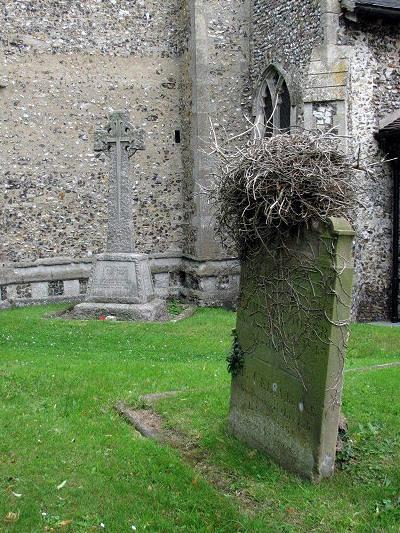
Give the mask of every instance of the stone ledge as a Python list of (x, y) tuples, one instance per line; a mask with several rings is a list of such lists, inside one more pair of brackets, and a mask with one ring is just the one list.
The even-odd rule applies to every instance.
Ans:
[(195, 274), (199, 277), (217, 276), (223, 274), (235, 274), (239, 275), (240, 271), (240, 264), (238, 258), (231, 258), (227, 259), (203, 261), (187, 258), (183, 258), (182, 268), (186, 273)]
[(59, 261), (35, 263), (23, 264), (10, 264), (0, 268), (0, 285), (6, 285), (24, 283), (49, 281), (54, 280), (70, 280), (88, 278), (92, 267), (92, 260), (88, 261), (75, 260), (69, 261)]
[[(226, 257), (207, 261), (191, 256), (165, 253), (149, 255), (149, 260), (156, 296), (160, 298), (174, 297), (201, 302), (201, 305), (235, 305), (238, 289), (238, 282), (240, 271), (240, 264), (238, 258)], [(80, 293), (79, 280), (88, 280), (96, 256), (84, 259), (78, 258), (74, 259), (65, 257), (45, 259), (35, 263), (10, 263), (0, 265), (0, 285), (5, 286), (8, 296), (19, 305), (27, 305), (44, 304), (48, 302), (71, 302), (82, 301), (86, 295)], [(47, 297), (47, 285), (51, 280), (64, 281), (64, 296), (54, 297)], [(32, 298), (14, 297), (17, 284), (31, 284)], [(100, 297), (101, 303), (105, 301)], [(118, 303), (129, 303), (124, 301)]]
[(136, 321), (160, 321), (167, 320), (168, 316), (165, 300), (155, 299), (147, 304), (124, 304), (102, 303), (82, 303), (77, 305), (67, 316), (67, 318), (86, 319), (97, 319), (102, 315), (106, 316), (113, 315), (119, 320)]
[(95, 256), (96, 261), (101, 261), (124, 262), (133, 262), (135, 263), (147, 261), (149, 259), (147, 254), (129, 253), (105, 252)]
[[(9, 284), (46, 281), (53, 280), (63, 280), (83, 278), (88, 278), (95, 256), (88, 258), (70, 258), (64, 257), (41, 259), (34, 262), (21, 263), (13, 262), (0, 264), (0, 284)], [(149, 259), (152, 273), (175, 272), (181, 270), (195, 272), (200, 276), (216, 275), (226, 267), (233, 273), (240, 273), (240, 267), (238, 259), (233, 257), (226, 257), (218, 259), (201, 259), (186, 255), (170, 254), (149, 254)]]
[(4, 300), (10, 302), (12, 306), (19, 307), (25, 307), (39, 305), (59, 304), (64, 303), (78, 303), (84, 300), (85, 295), (71, 296), (66, 296), (57, 296), (47, 297), (42, 299), (36, 298), (12, 298), (8, 300)]

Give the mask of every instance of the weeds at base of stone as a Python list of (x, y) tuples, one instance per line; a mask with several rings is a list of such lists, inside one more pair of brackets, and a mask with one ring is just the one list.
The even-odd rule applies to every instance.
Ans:
[(185, 309), (185, 305), (180, 302), (179, 300), (175, 299), (169, 299), (171, 300), (167, 300), (167, 306), (169, 314), (170, 314), (176, 317), (177, 316), (181, 314)]

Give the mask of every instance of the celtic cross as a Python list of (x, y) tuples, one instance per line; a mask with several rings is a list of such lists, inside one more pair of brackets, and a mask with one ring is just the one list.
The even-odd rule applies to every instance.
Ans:
[(94, 149), (105, 153), (111, 160), (109, 180), (108, 223), (107, 246), (107, 252), (116, 253), (133, 253), (133, 222), (132, 218), (133, 192), (129, 169), (129, 158), (135, 154), (137, 150), (144, 150), (144, 131), (133, 127), (129, 121), (129, 114), (123, 111), (117, 111), (110, 114), (109, 123), (104, 130), (96, 130), (95, 137)]

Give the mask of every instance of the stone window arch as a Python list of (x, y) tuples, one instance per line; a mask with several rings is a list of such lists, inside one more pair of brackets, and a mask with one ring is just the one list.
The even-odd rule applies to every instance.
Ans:
[(256, 135), (261, 138), (284, 132), (288, 132), (295, 124), (296, 110), (284, 75), (275, 65), (270, 65), (265, 71), (259, 83), (255, 104), (255, 113)]

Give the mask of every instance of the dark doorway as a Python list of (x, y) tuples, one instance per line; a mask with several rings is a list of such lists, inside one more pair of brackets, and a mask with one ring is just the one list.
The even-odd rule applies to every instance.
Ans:
[(391, 293), (391, 302), (390, 317), (393, 322), (399, 322), (399, 307), (400, 303), (399, 284), (399, 261), (400, 245), (399, 241), (400, 235), (400, 230), (399, 226), (400, 222), (400, 196), (399, 198), (400, 190), (400, 117), (386, 124), (378, 133), (378, 139), (382, 148), (393, 160), (391, 162), (393, 174), (392, 219), (393, 223), (392, 228), (392, 249), (393, 253), (392, 258)]

